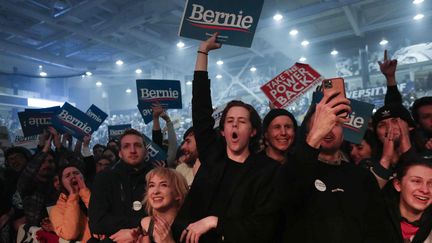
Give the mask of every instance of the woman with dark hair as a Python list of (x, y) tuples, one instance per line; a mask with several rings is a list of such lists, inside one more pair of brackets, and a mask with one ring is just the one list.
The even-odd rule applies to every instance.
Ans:
[(218, 242), (222, 241), (231, 242), (268, 242), (273, 235), (276, 211), (270, 207), (273, 194), (273, 179), (278, 167), (277, 162), (273, 161), (260, 159), (257, 155), (261, 133), (261, 121), (259, 115), (252, 106), (241, 101), (232, 101), (228, 103), (222, 114), (218, 132), (213, 128), (215, 123), (212, 113), (212, 107), (210, 89), (210, 82), (207, 71), (208, 51), (220, 48), (220, 44), (216, 42), (217, 33), (206, 41), (202, 42), (198, 51), (193, 82), (192, 115), (194, 127), (194, 132), (199, 158), (201, 165), (195, 177), (188, 195), (172, 226), (173, 236), (176, 241), (197, 242)]
[(78, 166), (71, 164), (61, 167), (59, 174), (60, 189), (61, 193), (56, 204), (53, 207), (50, 212), (50, 219), (54, 228), (54, 230), (58, 236), (66, 240), (72, 240), (86, 242), (91, 236), (88, 224), (87, 210), (90, 197), (90, 192), (85, 183), (83, 175)]
[(432, 161), (412, 161), (414, 162), (399, 163), (396, 169), (398, 175), (392, 181), (392, 183), (388, 183), (383, 190), (387, 206), (389, 224), (387, 226), (391, 233), (392, 242), (398, 242), (402, 243), (409, 242), (432, 242)]
[(352, 160), (356, 165), (359, 165), (366, 168), (370, 168), (372, 164), (371, 159), (372, 158), (376, 157), (377, 153), (377, 139), (374, 133), (370, 130), (366, 130), (365, 134), (360, 144), (349, 143), (349, 153)]

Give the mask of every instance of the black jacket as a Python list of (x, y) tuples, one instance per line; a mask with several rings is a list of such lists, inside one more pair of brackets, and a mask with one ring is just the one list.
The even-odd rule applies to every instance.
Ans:
[(120, 161), (114, 166), (112, 170), (105, 170), (97, 174), (92, 186), (92, 191), (89, 206), (89, 224), (92, 234), (98, 234), (111, 235), (122, 229), (133, 228), (139, 226), (141, 220), (146, 214), (144, 207), (137, 211), (133, 210), (132, 205), (134, 201), (142, 201), (144, 197), (146, 183), (145, 176), (152, 168), (152, 164), (143, 162), (140, 167), (136, 169), (122, 161)]
[(315, 149), (304, 143), (303, 146), (298, 146), (291, 163), (283, 165), (278, 176), (280, 203), (285, 212), (287, 224), (284, 234), (284, 242), (373, 242), (390, 242), (384, 234), (382, 224), (385, 220), (385, 213), (384, 204), (376, 181), (370, 172), (353, 164), (344, 162), (339, 165), (332, 165), (318, 161), (319, 150)]
[(227, 166), (230, 162), (226, 152), (226, 146), (223, 139), (213, 130), (214, 120), (211, 115), (212, 111), (210, 92), (210, 81), (207, 76), (207, 72), (195, 72), (193, 89), (192, 110), (195, 137), (201, 163), (201, 166), (196, 175), (188, 195), (172, 226), (173, 238), (178, 241), (182, 232), (189, 224), (211, 215), (210, 208), (214, 207), (213, 203), (217, 200), (215, 196), (219, 190), (227, 194), (228, 201), (221, 215), (216, 215), (218, 219), (217, 228), (209, 232), (200, 238), (200, 242), (268, 242), (273, 235), (276, 211), (272, 204), (273, 188), (273, 180), (278, 166), (276, 162), (267, 160), (263, 157), (252, 154), (245, 160), (243, 169), (233, 183), (231, 188), (220, 188), (220, 183), (226, 171)]

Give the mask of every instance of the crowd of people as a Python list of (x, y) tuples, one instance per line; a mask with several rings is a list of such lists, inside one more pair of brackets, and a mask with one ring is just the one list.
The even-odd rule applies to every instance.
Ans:
[[(395, 79), (397, 61), (388, 59), (386, 53), (379, 65), (388, 87), (383, 106), (374, 113), (361, 143), (355, 144), (344, 141), (343, 124), (349, 120), (345, 114), (351, 110), (350, 101), (336, 91), (326, 92), (319, 103), (311, 104), (302, 122), (298, 124), (294, 115), (286, 109), (271, 108), (262, 119), (255, 106), (236, 100), (229, 102), (223, 111), (218, 127), (214, 128), (213, 108), (207, 69), (208, 55), (221, 47), (216, 34), (200, 44), (196, 59), (192, 97), (192, 125), (182, 134), (176, 134), (173, 123), (168, 114), (158, 103), (153, 106), (152, 141), (167, 152), (167, 161), (148, 161), (146, 143), (141, 129), (127, 129), (118, 140), (110, 140), (103, 144), (92, 142), (93, 138), (88, 136), (72, 145), (70, 136), (58, 133), (52, 126), (39, 136), (39, 145), (34, 155), (22, 147), (12, 147), (5, 150), (5, 168), (0, 171), (1, 204), (0, 213), (0, 242), (188, 242), (432, 242), (432, 96), (416, 99), (410, 111), (402, 105), (402, 98)], [(167, 135), (165, 139), (160, 119), (165, 121)], [(179, 136), (182, 141), (177, 145)]]

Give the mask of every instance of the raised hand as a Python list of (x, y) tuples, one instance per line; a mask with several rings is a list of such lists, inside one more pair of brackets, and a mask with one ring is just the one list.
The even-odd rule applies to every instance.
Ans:
[(394, 141), (396, 137), (395, 136), (393, 126), (394, 126), (391, 122), (386, 133), (383, 143), (383, 149), (382, 156), (380, 160), (380, 163), (383, 167), (388, 169), (393, 164), (393, 160), (395, 153), (395, 148)]
[(157, 103), (153, 103), (152, 106), (153, 118), (159, 118), (164, 111), (164, 108), (163, 110), (162, 106), (158, 101)]
[(217, 36), (220, 34), (217, 32), (215, 32), (210, 38), (205, 41), (203, 41), (200, 45), (199, 51), (201, 51), (207, 53), (211, 50), (217, 49), (221, 48), (222, 44), (217, 42)]
[(307, 143), (312, 147), (319, 148), (322, 140), (333, 128), (333, 127), (339, 123), (344, 123), (350, 120), (346, 117), (341, 117), (336, 115), (343, 111), (351, 112), (350, 104), (349, 100), (341, 96), (338, 96), (339, 93), (337, 91), (333, 91), (325, 94), (322, 100), (316, 105), (316, 109), (314, 114), (311, 119), (310, 127), (307, 139)]
[(379, 61), (378, 61), (380, 68), (381, 72), (388, 78), (394, 78), (397, 66), (397, 60), (389, 60), (387, 54), (387, 50), (385, 50), (384, 53), (384, 57), (383, 62)]

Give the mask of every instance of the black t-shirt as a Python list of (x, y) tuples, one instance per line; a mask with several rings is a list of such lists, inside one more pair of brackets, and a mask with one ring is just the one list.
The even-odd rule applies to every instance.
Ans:
[(244, 163), (239, 163), (227, 158), (227, 162), (225, 171), (216, 193), (214, 194), (214, 198), (210, 207), (210, 215), (215, 215), (219, 217), (223, 215), (226, 210), (227, 205), (229, 205), (230, 198), (229, 196), (228, 189), (232, 188), (240, 175), (245, 166), (244, 167)]

